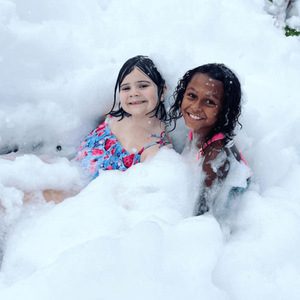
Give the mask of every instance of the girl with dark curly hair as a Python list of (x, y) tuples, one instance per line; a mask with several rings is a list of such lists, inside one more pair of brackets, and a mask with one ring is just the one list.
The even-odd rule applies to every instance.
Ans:
[[(241, 125), (238, 120), (241, 113), (241, 89), (239, 80), (233, 72), (223, 64), (212, 63), (200, 66), (188, 71), (178, 83), (173, 96), (175, 100), (169, 111), (170, 120), (175, 122), (174, 128), (176, 125), (176, 120), (183, 116), (186, 125), (189, 129), (188, 141), (184, 150), (188, 150), (197, 149), (196, 157), (203, 171), (203, 187), (195, 207), (195, 214), (198, 215), (205, 213), (211, 208), (215, 209), (218, 207), (217, 199), (221, 194), (224, 199), (223, 187), (226, 180), (230, 178), (231, 182), (230, 190), (227, 187), (227, 194), (226, 198), (228, 199), (228, 192), (232, 196), (247, 187), (250, 176), (250, 171), (245, 161), (233, 142), (234, 130), (237, 124)], [(241, 174), (244, 176), (237, 176), (242, 180), (238, 180), (232, 175), (233, 171)]]

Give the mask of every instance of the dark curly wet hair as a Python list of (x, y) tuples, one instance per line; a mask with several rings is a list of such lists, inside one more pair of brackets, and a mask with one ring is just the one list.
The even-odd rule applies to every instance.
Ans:
[[(134, 68), (138, 68), (140, 70), (152, 80), (156, 84), (158, 92), (158, 99), (161, 99), (165, 88), (165, 80), (157, 69), (152, 60), (146, 56), (138, 55), (126, 61), (120, 70), (116, 82), (114, 92), (114, 102), (111, 110), (108, 114), (116, 117), (120, 117), (122, 120), (125, 116), (127, 117), (131, 115), (122, 109), (120, 103), (117, 105), (117, 91), (119, 91), (121, 85), (124, 79), (128, 74), (132, 72)], [(148, 113), (153, 115), (150, 117), (156, 117), (160, 120), (164, 122), (167, 120), (167, 115), (165, 107), (163, 101), (158, 100), (157, 106), (152, 111)], [(118, 107), (115, 109), (116, 106)]]
[(222, 110), (220, 112), (216, 123), (214, 127), (207, 137), (207, 140), (211, 138), (214, 134), (221, 132), (225, 135), (227, 139), (231, 140), (234, 135), (234, 130), (237, 123), (242, 126), (238, 120), (241, 113), (241, 90), (240, 83), (236, 75), (227, 67), (224, 64), (210, 63), (198, 67), (188, 71), (184, 75), (182, 79), (180, 79), (173, 95), (175, 101), (169, 111), (169, 122), (174, 122), (173, 129), (174, 130), (176, 126), (176, 120), (182, 117), (181, 106), (186, 89), (193, 76), (198, 73), (205, 74), (211, 78), (222, 82), (224, 90)]

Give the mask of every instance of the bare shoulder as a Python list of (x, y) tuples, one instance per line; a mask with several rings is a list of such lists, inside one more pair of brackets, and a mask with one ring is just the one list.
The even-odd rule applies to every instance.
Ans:
[(205, 149), (203, 165), (203, 170), (206, 175), (205, 183), (208, 187), (212, 185), (216, 179), (221, 180), (225, 179), (227, 175), (229, 169), (229, 165), (228, 154), (224, 146), (224, 141), (220, 140), (212, 143)]
[(144, 151), (143, 152), (141, 156), (141, 162), (145, 162), (144, 161), (149, 159), (155, 156), (159, 150), (159, 146), (157, 145), (153, 145), (153, 146), (149, 148)]
[(108, 120), (108, 124), (110, 129), (113, 133), (117, 135), (122, 134), (127, 131), (127, 124), (125, 118), (124, 118), (120, 120), (119, 118), (115, 117), (110, 117)]
[(225, 150), (225, 145), (223, 140), (218, 140), (208, 145), (204, 152), (204, 161), (210, 161), (216, 159), (220, 154), (223, 155), (227, 155), (226, 151)]

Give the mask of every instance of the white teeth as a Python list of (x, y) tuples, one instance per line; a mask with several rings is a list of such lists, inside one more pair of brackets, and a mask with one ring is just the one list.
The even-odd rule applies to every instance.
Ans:
[(200, 116), (194, 115), (190, 113), (189, 112), (189, 116), (193, 119), (195, 120), (199, 120), (202, 118)]

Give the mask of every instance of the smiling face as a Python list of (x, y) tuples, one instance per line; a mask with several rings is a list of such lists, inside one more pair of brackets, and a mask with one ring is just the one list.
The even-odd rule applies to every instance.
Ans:
[(181, 106), (181, 111), (185, 121), (186, 126), (194, 131), (194, 132), (199, 134), (201, 138), (205, 138), (213, 128), (218, 118), (218, 116), (222, 108), (224, 90), (222, 82), (211, 78), (205, 74), (200, 73), (196, 73), (192, 78), (188, 85), (184, 94)]
[(141, 71), (137, 68), (134, 68), (132, 72), (127, 75), (122, 82), (120, 86), (120, 90), (119, 95), (122, 109), (133, 116), (144, 116), (149, 113), (155, 109), (158, 103), (158, 92), (156, 84), (147, 76)]

